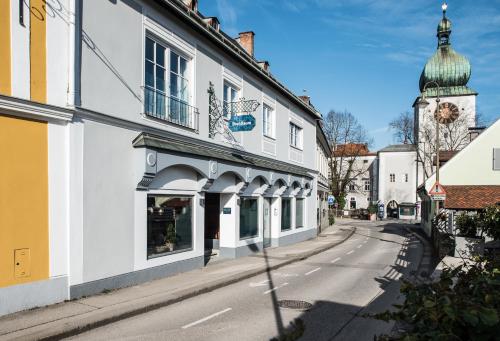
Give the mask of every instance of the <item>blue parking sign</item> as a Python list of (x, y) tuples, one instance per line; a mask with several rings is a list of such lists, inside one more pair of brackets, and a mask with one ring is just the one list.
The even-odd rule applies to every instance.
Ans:
[(335, 199), (333, 195), (329, 195), (328, 198), (328, 205), (334, 205), (335, 201)]

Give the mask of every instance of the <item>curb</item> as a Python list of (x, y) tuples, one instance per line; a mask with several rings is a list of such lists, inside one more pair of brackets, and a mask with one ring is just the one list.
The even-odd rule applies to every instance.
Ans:
[(428, 240), (423, 237), (419, 234), (406, 227), (404, 229), (417, 238), (423, 246), (423, 253), (419, 263), (417, 267), (417, 276), (427, 278), (431, 275), (433, 266), (433, 260), (432, 249)]
[[(60, 326), (50, 327), (50, 323), (58, 323), (56, 321), (23, 330), (28, 334), (23, 334), (21, 330), (19, 336), (15, 336), (16, 332), (12, 332), (13, 339), (58, 340), (69, 337), (119, 321), (128, 318), (139, 315), (168, 306), (199, 295), (242, 281), (269, 271), (278, 269), (282, 267), (311, 257), (341, 244), (347, 240), (356, 232), (355, 226), (344, 239), (330, 244), (304, 253), (270, 267), (247, 271), (237, 275), (232, 278), (216, 281), (204, 286), (184, 290), (175, 294), (163, 293), (135, 300), (130, 308), (124, 307), (122, 312), (114, 313), (115, 310), (120, 310), (120, 305), (130, 305), (131, 302), (125, 302), (111, 307), (106, 307), (73, 317), (76, 321), (66, 321)], [(32, 329), (30, 333), (28, 329)]]

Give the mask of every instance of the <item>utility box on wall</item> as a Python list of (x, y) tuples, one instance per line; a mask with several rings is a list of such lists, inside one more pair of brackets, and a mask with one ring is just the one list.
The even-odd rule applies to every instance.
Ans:
[(18, 278), (29, 277), (31, 274), (31, 264), (30, 249), (26, 248), (27, 249), (20, 249), (14, 250), (14, 267), (15, 277)]

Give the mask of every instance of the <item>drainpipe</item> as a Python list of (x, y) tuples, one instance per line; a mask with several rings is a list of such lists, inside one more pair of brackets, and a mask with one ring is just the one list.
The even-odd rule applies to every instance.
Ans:
[(71, 0), (69, 3), (69, 16), (68, 20), (69, 24), (68, 31), (68, 78), (67, 101), (67, 106), (74, 107), (80, 105), (80, 71), (81, 49), (81, 18), (82, 4), (81, 0)]

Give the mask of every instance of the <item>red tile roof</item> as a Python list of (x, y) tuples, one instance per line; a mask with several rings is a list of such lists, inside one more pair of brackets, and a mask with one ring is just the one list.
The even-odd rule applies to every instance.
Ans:
[(337, 148), (333, 151), (333, 155), (337, 157), (344, 156), (365, 156), (370, 154), (369, 151), (367, 144), (349, 143), (347, 144), (337, 145)]
[(481, 209), (494, 204), (500, 203), (500, 185), (451, 185), (449, 186), (444, 186), (446, 194), (445, 208), (454, 209)]

